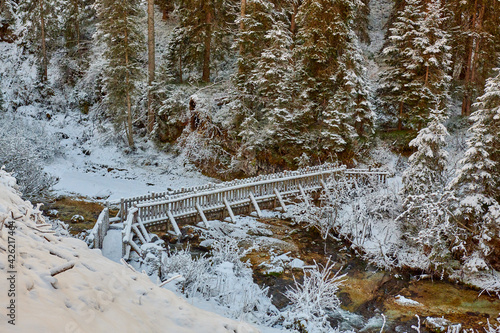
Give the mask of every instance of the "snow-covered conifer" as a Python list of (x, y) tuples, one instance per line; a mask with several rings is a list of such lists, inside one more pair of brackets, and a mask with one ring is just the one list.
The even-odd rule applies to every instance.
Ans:
[(363, 3), (353, 0), (305, 0), (299, 8), (297, 16), (298, 29), (296, 46), (294, 50), (296, 56), (299, 60), (298, 66), (300, 69), (301, 95), (303, 99), (302, 112), (302, 139), (305, 144), (303, 149), (309, 149), (311, 153), (324, 158), (332, 151), (337, 152), (344, 151), (353, 137), (353, 128), (346, 120), (349, 116), (336, 98), (335, 94), (340, 88), (335, 77), (339, 75), (341, 60), (343, 53), (348, 50), (353, 42), (351, 30), (356, 11)]
[(428, 126), (419, 131), (417, 137), (410, 142), (410, 147), (414, 147), (418, 150), (409, 157), (409, 165), (403, 174), (403, 193), (405, 197), (419, 195), (433, 192), (443, 187), (445, 182), (445, 171), (447, 163), (448, 153), (444, 150), (446, 138), (449, 134), (445, 126), (443, 125), (444, 117), (443, 111), (437, 107), (431, 113), (430, 118), (430, 122)]
[(451, 184), (451, 188), (455, 189), (457, 196), (460, 200), (458, 208), (458, 214), (463, 222), (462, 227), (467, 235), (473, 239), (468, 239), (487, 255), (491, 250), (487, 244), (498, 235), (500, 224), (498, 217), (500, 209), (500, 109), (500, 69), (496, 69), (497, 74), (488, 80), (484, 92), (475, 105), (477, 109), (470, 118), (473, 123), (470, 129), (470, 137), (467, 142), (468, 147), (464, 158), (461, 162), (462, 166)]
[(106, 92), (105, 101), (111, 116), (119, 128), (124, 128), (126, 133), (129, 146), (134, 147), (133, 130), (132, 124), (134, 118), (133, 111), (136, 96), (138, 92), (138, 81), (143, 77), (143, 73), (140, 56), (145, 48), (143, 33), (139, 24), (139, 18), (144, 15), (138, 0), (115, 1), (111, 0), (97, 0), (96, 9), (99, 19), (97, 38), (107, 47), (104, 54), (107, 61), (104, 74), (104, 80)]
[(17, 34), (20, 36), (19, 43), (24, 49), (37, 55), (40, 60), (40, 78), (42, 82), (47, 81), (50, 50), (48, 50), (56, 47), (55, 38), (60, 30), (60, 23), (57, 16), (57, 9), (59, 6), (58, 0), (28, 0), (20, 2), (17, 8), (17, 15), (19, 20)]
[(429, 110), (435, 109), (435, 103), (439, 102), (442, 109), (446, 104), (448, 84), (450, 77), (448, 73), (450, 69), (450, 57), (449, 36), (443, 29), (443, 13), (441, 1), (430, 2), (425, 8), (420, 0), (408, 0), (390, 30), (389, 44), (383, 51), (386, 64), (390, 67), (382, 74), (382, 83), (379, 89), (379, 93), (388, 114), (398, 119), (398, 128), (402, 129), (404, 125), (417, 130), (425, 127), (429, 119)]

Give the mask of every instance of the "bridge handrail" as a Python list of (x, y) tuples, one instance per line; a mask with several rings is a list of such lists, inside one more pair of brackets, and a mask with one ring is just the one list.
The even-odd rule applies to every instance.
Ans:
[(288, 181), (321, 175), (326, 173), (330, 173), (337, 172), (345, 170), (345, 168), (338, 168), (334, 169), (311, 173), (286, 177), (284, 178), (277, 178), (266, 180), (259, 181), (255, 182), (250, 182), (238, 185), (223, 187), (217, 189), (199, 192), (186, 193), (185, 195), (173, 197), (166, 200), (150, 202), (145, 203), (137, 205), (137, 208), (149, 207), (150, 206), (176, 202), (184, 200), (188, 198), (193, 198), (200, 197), (204, 196), (208, 194), (217, 194), (240, 189), (247, 188), (251, 186), (255, 186), (264, 185), (275, 183), (280, 183), (286, 180)]
[(109, 228), (110, 221), (109, 220), (109, 210), (106, 206), (100, 214), (93, 228), (89, 234), (85, 239), (90, 248), (102, 248), (104, 238)]

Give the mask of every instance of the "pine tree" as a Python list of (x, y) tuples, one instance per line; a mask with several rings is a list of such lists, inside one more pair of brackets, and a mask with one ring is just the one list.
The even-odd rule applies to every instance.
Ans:
[(352, 50), (354, 42), (350, 33), (357, 9), (363, 4), (359, 1), (339, 0), (305, 0), (299, 8), (297, 15), (297, 22), (299, 29), (297, 33), (297, 42), (294, 50), (296, 56), (299, 60), (300, 75), (303, 103), (302, 110), (298, 112), (298, 117), (303, 124), (302, 132), (305, 134), (298, 140), (303, 140), (305, 149), (320, 159), (330, 157), (331, 152), (344, 152), (352, 140), (354, 131), (352, 125), (348, 120), (351, 110), (346, 113), (346, 106), (339, 103), (337, 94), (340, 88), (338, 77), (346, 77), (338, 72), (343, 69), (342, 56), (348, 50)]
[(236, 6), (232, 0), (182, 0), (179, 9), (179, 15), (180, 19), (178, 36), (182, 36), (187, 40), (182, 56), (183, 60), (182, 65), (189, 71), (202, 70), (201, 81), (206, 82), (210, 82), (211, 72), (214, 64), (225, 59), (229, 52), (234, 29), (232, 24), (235, 20), (236, 14)]
[(142, 68), (140, 58), (144, 48), (144, 36), (139, 25), (138, 20), (143, 14), (138, 0), (126, 0), (122, 1), (106, 0), (98, 0), (96, 4), (97, 11), (100, 21), (98, 25), (98, 39), (106, 45), (105, 57), (107, 61), (104, 76), (105, 89), (106, 93), (105, 102), (110, 113), (118, 126), (124, 126), (129, 146), (134, 147), (133, 132), (133, 114), (134, 100), (138, 92), (138, 82), (142, 77)]
[(462, 111), (462, 116), (469, 116), (471, 112), (471, 104), (483, 89), (486, 78), (491, 75), (491, 71), (495, 64), (497, 55), (500, 50), (500, 2), (493, 0), (473, 0), (469, 1), (455, 0), (446, 1), (448, 10), (452, 18), (449, 25), (453, 36), (452, 40), (454, 71), (454, 79), (461, 81), (463, 86)]
[(443, 111), (439, 109), (439, 102), (435, 102), (436, 108), (431, 111), (428, 126), (420, 130), (416, 138), (410, 142), (410, 146), (418, 149), (409, 157), (409, 165), (403, 174), (403, 212), (398, 218), (402, 223), (402, 229), (408, 241), (421, 248), (432, 260), (433, 264), (437, 266), (449, 254), (451, 228), (448, 195), (443, 191), (446, 180), (445, 174), (447, 163), (448, 154), (445, 150), (446, 138), (449, 134), (443, 123), (445, 118)]
[(370, 84), (367, 78), (366, 69), (363, 64), (364, 60), (361, 54), (357, 39), (355, 35), (351, 33), (351, 42), (347, 45), (339, 60), (339, 65), (338, 74), (335, 76), (338, 89), (334, 99), (342, 112), (347, 115), (350, 120), (349, 122), (355, 129), (357, 138), (365, 143), (374, 132), (374, 119), (375, 117), (370, 100), (371, 96)]
[(390, 30), (389, 44), (383, 51), (389, 68), (382, 76), (382, 82), (379, 92), (387, 113), (398, 119), (398, 126), (400, 130), (405, 126), (418, 130), (426, 125), (429, 119), (429, 111), (437, 107), (433, 104), (438, 101), (442, 104), (438, 107), (445, 107), (447, 98), (448, 84), (451, 78), (449, 74), (450, 68), (450, 55), (449, 36), (443, 29), (444, 22), (442, 5), (440, 1), (429, 2), (425, 9), (420, 0), (408, 0)]
[(490, 248), (486, 243), (495, 238), (500, 228), (498, 216), (500, 208), (500, 89), (500, 69), (497, 69), (497, 75), (487, 80), (484, 94), (478, 98), (478, 102), (474, 106), (478, 109), (469, 117), (473, 123), (470, 129), (470, 137), (467, 142), (468, 147), (464, 158), (461, 162), (462, 166), (450, 187), (456, 191), (456, 195), (460, 200), (458, 207), (457, 214), (463, 222), (459, 227), (464, 229), (465, 239), (471, 247), (483, 250), (483, 254), (488, 254)]
[(26, 0), (19, 3), (17, 11), (20, 26), (18, 32), (21, 38), (19, 42), (23, 48), (29, 52), (35, 53), (39, 58), (41, 63), (40, 70), (40, 76), (41, 82), (47, 81), (48, 76), (49, 46), (56, 46), (56, 43), (47, 43), (48, 39), (53, 40), (58, 35), (60, 30), (59, 21), (55, 9), (60, 7), (56, 0)]
[[(447, 130), (443, 123), (445, 118), (442, 110), (436, 108), (431, 112), (429, 125), (418, 132), (417, 137), (410, 142), (410, 147), (415, 147), (417, 150), (409, 157), (409, 165), (403, 176), (403, 194), (405, 197), (412, 196), (417, 196), (433, 192), (443, 188), (445, 184), (445, 173), (447, 162), (448, 153), (444, 150), (446, 137), (449, 135)], [(438, 101), (434, 104), (439, 105)]]

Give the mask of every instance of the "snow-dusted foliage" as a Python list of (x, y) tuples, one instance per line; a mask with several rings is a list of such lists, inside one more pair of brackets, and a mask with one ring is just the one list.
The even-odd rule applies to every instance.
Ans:
[(104, 55), (106, 61), (103, 74), (103, 81), (106, 92), (104, 100), (110, 116), (120, 130), (124, 129), (130, 147), (134, 146), (133, 132), (134, 110), (138, 99), (140, 83), (143, 75), (143, 70), (141, 62), (141, 54), (144, 48), (144, 36), (140, 26), (140, 18), (144, 13), (139, 1), (133, 0), (119, 1), (98, 0), (95, 5), (96, 12), (100, 20), (97, 27), (96, 39), (105, 46)]
[(329, 259), (324, 266), (315, 262), (314, 268), (305, 269), (302, 281), (300, 283), (294, 276), (294, 285), (285, 292), (285, 296), (292, 302), (285, 314), (285, 319), (284, 326), (300, 332), (316, 333), (329, 332), (333, 330), (327, 319), (327, 315), (329, 311), (334, 311), (339, 308), (340, 304), (337, 294), (340, 285), (343, 283), (345, 275), (341, 275), (339, 270), (335, 272), (333, 263)]
[(180, 274), (182, 276), (175, 280), (176, 288), (188, 297), (198, 297), (221, 308), (224, 313), (232, 318), (249, 321), (265, 325), (272, 325), (278, 320), (279, 312), (272, 304), (270, 299), (267, 295), (267, 288), (261, 288), (252, 281), (252, 271), (247, 264), (241, 262), (241, 257), (247, 252), (240, 247), (235, 239), (229, 237), (215, 239), (212, 246), (211, 256), (202, 255), (194, 259), (188, 248), (163, 257), (162, 264), (162, 269), (164, 280)]
[(464, 249), (466, 253), (472, 250), (478, 250), (485, 256), (491, 255), (494, 250), (491, 245), (494, 240), (499, 237), (500, 227), (500, 205), (498, 201), (500, 197), (500, 92), (500, 69), (498, 69), (497, 74), (488, 80), (483, 94), (475, 105), (477, 109), (471, 116), (472, 125), (470, 129), (470, 137), (467, 142), (468, 147), (464, 158), (461, 162), (462, 166), (458, 172), (456, 177), (451, 183), (450, 187), (455, 190), (459, 201), (456, 213), (462, 222), (456, 226), (462, 230), (467, 244)]
[(53, 157), (58, 151), (58, 145), (55, 139), (49, 135), (44, 129), (35, 123), (9, 113), (2, 113), (0, 116), (0, 166), (4, 165), (7, 171), (12, 172), (15, 177), (17, 177), (22, 194), (27, 197), (38, 197), (55, 183), (55, 179), (44, 172), (43, 165)]
[(405, 197), (430, 193), (443, 188), (445, 184), (445, 171), (447, 163), (448, 153), (443, 149), (446, 145), (446, 139), (449, 134), (446, 128), (443, 124), (445, 118), (443, 112), (445, 111), (438, 109), (433, 110), (430, 116), (430, 122), (427, 127), (419, 131), (417, 137), (410, 142), (410, 147), (414, 147), (418, 150), (409, 157), (409, 165), (403, 174), (403, 194)]
[(405, 2), (404, 7), (399, 13), (390, 30), (389, 43), (383, 51), (388, 68), (382, 75), (382, 83), (379, 90), (383, 105), (391, 116), (398, 119), (398, 126), (400, 130), (403, 125), (415, 129), (420, 129), (426, 125), (429, 120), (429, 112), (437, 106), (443, 107), (447, 101), (447, 92), (450, 79), (450, 57), (449, 34), (442, 29), (445, 18), (441, 1), (429, 2), (427, 6), (419, 0), (410, 0)]

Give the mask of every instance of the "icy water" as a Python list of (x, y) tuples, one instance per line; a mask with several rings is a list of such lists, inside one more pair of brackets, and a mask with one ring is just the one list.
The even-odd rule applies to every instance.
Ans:
[[(276, 219), (269, 219), (265, 222), (270, 225), (275, 237), (294, 243), (298, 249), (297, 253), (290, 253), (295, 257), (299, 257), (308, 264), (312, 264), (313, 260), (324, 263), (329, 255), (347, 277), (339, 295), (343, 311), (332, 315), (331, 322), (346, 329), (350, 328), (365, 332), (379, 332), (383, 321), (382, 313), (386, 317), (385, 332), (416, 332), (410, 326), (418, 324), (417, 314), (421, 320), (421, 332), (440, 332), (439, 328), (432, 324), (434, 320), (425, 318), (444, 318), (451, 323), (460, 323), (464, 329), (473, 328), (482, 331), (488, 320), (494, 324), (500, 313), (500, 299), (495, 295), (479, 295), (480, 291), (461, 285), (450, 282), (415, 276), (408, 272), (386, 272), (370, 265), (356, 256), (343, 242), (327, 241), (326, 245), (314, 230), (307, 231), (299, 227), (290, 225), (290, 222)], [(293, 276), (300, 279), (301, 275), (300, 270), (286, 270), (281, 274), (265, 274), (259, 263), (266, 259), (266, 253), (256, 253), (250, 257), (254, 270), (254, 277), (257, 283), (270, 287), (270, 292), (277, 307), (287, 306), (287, 300), (282, 294), (293, 282)], [(285, 232), (291, 228), (296, 232)]]

